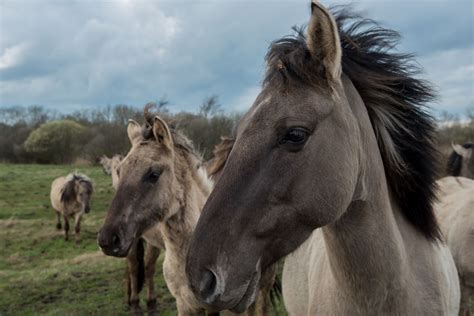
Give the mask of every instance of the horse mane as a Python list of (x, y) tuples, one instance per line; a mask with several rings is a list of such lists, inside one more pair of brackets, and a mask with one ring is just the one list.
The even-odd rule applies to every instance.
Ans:
[(86, 190), (91, 194), (93, 190), (93, 185), (91, 179), (85, 175), (75, 172), (70, 174), (66, 178), (66, 182), (61, 190), (61, 194), (60, 201), (64, 203), (68, 203), (75, 200), (76, 194), (75, 185), (77, 181), (86, 187)]
[[(461, 169), (462, 169), (463, 157), (457, 153), (453, 150), (449, 157), (446, 168), (446, 171), (448, 175), (456, 177), (460, 175)], [(473, 149), (474, 151), (474, 143), (466, 143), (462, 145), (462, 146), (467, 149)]]
[[(440, 239), (441, 234), (431, 205), (436, 198), (436, 169), (437, 153), (433, 141), (435, 130), (434, 120), (426, 111), (424, 105), (435, 97), (429, 83), (417, 78), (421, 71), (414, 61), (412, 54), (401, 54), (392, 52), (400, 38), (399, 34), (395, 31), (381, 27), (377, 22), (352, 13), (347, 6), (331, 7), (338, 26), (342, 50), (342, 70), (350, 79), (365, 103), (377, 140), (382, 157), (389, 187), (405, 218), (430, 240)], [(269, 83), (284, 86), (295, 84), (309, 85), (323, 91), (329, 91), (321, 76), (320, 65), (315, 68), (310, 66), (316, 62), (311, 57), (302, 28), (294, 28), (296, 35), (285, 37), (272, 43), (266, 56), (267, 70), (264, 85)]]
[(221, 137), (220, 143), (216, 145), (213, 151), (213, 157), (209, 164), (207, 168), (208, 175), (213, 179), (217, 174), (221, 172), (234, 145), (235, 139), (227, 137)]
[[(191, 140), (184, 135), (181, 131), (177, 129), (176, 122), (167, 115), (159, 112), (160, 117), (165, 121), (169, 128), (175, 149), (182, 152), (186, 157), (193, 156), (200, 162), (202, 162), (202, 157), (195, 149), (193, 144)], [(144, 114), (145, 122), (142, 126), (142, 135), (144, 140), (149, 140), (154, 139), (152, 128), (154, 121), (155, 116), (159, 114), (149, 111), (157, 105), (153, 103), (148, 103), (144, 109)]]

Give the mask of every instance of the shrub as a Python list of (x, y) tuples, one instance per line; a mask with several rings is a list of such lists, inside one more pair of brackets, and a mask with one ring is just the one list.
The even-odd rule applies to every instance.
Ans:
[(77, 157), (88, 137), (88, 132), (86, 128), (78, 123), (70, 120), (62, 120), (60, 121), (53, 121), (42, 125), (31, 133), (25, 142), (24, 147), (26, 151), (35, 157), (38, 162), (45, 163), (70, 163)]

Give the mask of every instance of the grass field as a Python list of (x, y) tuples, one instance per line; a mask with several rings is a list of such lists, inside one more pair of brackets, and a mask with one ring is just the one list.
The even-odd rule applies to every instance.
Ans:
[[(125, 272), (125, 260), (105, 256), (97, 249), (96, 236), (114, 192), (111, 183), (110, 177), (104, 174), (100, 167), (79, 167), (51, 165), (20, 165), (0, 164), (0, 315), (129, 315), (125, 300), (124, 276)], [(49, 199), (50, 185), (53, 179), (75, 170), (83, 172), (93, 179), (95, 186), (91, 212), (84, 216), (82, 224), (82, 242), (77, 246), (72, 239), (68, 242), (64, 241), (63, 231), (55, 230), (56, 216), (51, 208)], [(176, 315), (174, 299), (167, 290), (162, 274), (163, 254), (158, 263), (155, 278), (161, 315)], [(281, 302), (276, 314), (285, 315)], [(142, 296), (142, 308), (144, 295), (144, 290)]]
[[(127, 315), (124, 284), (125, 260), (105, 256), (99, 250), (96, 243), (97, 232), (103, 221), (104, 216), (113, 194), (110, 177), (104, 174), (100, 167), (80, 167), (49, 165), (18, 165), (0, 164), (0, 315), (31, 315), (35, 314), (52, 315)], [(82, 241), (78, 246), (73, 241), (65, 242), (63, 232), (55, 229), (55, 214), (51, 208), (49, 199), (50, 185), (53, 179), (75, 170), (85, 173), (93, 179), (95, 186), (91, 212), (84, 216), (82, 224)], [(169, 293), (163, 279), (161, 267), (162, 256), (157, 264), (156, 282), (159, 305), (161, 315), (176, 315), (174, 299)]]

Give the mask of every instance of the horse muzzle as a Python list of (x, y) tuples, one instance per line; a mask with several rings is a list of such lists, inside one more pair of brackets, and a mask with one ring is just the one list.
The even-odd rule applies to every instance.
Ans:
[(97, 240), (99, 246), (103, 253), (109, 256), (119, 257), (123, 257), (127, 256), (130, 249), (133, 243), (133, 239), (127, 240), (121, 236), (120, 232), (116, 232), (102, 228), (99, 232)]

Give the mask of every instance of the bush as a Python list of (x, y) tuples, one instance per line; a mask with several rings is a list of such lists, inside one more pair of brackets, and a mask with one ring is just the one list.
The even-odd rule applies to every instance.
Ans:
[(31, 133), (25, 142), (24, 147), (26, 151), (35, 157), (38, 162), (45, 163), (71, 163), (78, 155), (89, 136), (86, 128), (78, 123), (70, 120), (63, 120), (59, 121), (53, 121), (42, 125)]

